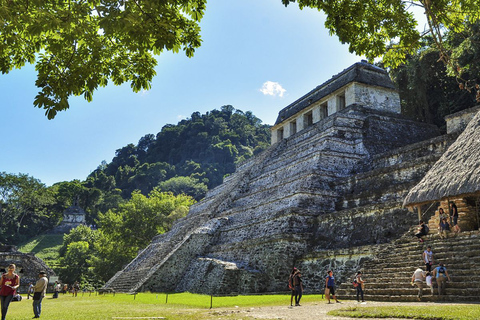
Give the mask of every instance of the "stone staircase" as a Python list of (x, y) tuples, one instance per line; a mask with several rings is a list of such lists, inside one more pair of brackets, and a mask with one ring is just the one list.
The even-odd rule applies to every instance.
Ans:
[[(129, 264), (106, 284), (104, 288), (122, 292), (151, 291), (163, 292), (184, 291), (204, 293), (232, 292), (245, 293), (282, 291), (285, 286), (284, 281), (292, 264), (302, 259), (308, 264), (309, 253), (313, 252), (314, 259), (330, 261), (321, 250), (335, 238), (335, 249), (356, 245), (368, 245), (386, 243), (401, 236), (414, 222), (415, 216), (402, 209), (400, 200), (411, 184), (417, 181), (435, 160), (428, 159), (428, 149), (440, 150), (445, 142), (442, 138), (418, 144), (413, 149), (403, 146), (436, 136), (436, 130), (389, 113), (373, 111), (361, 106), (351, 106), (272, 146), (264, 152), (240, 165), (234, 174), (225, 179), (223, 184), (208, 192), (205, 198), (191, 207), (188, 215), (174, 225), (171, 231), (158, 237)], [(356, 242), (350, 242), (349, 234), (360, 224), (365, 232), (357, 233)], [(409, 156), (410, 152), (423, 155), (426, 160), (422, 169), (415, 165), (420, 157)], [(358, 168), (364, 158), (373, 159), (378, 165)], [(385, 191), (384, 186), (388, 180), (398, 182), (387, 184), (394, 187)], [(349, 264), (348, 251), (342, 259), (344, 265)], [(361, 257), (371, 254), (365, 251)], [(345, 274), (353, 270), (346, 268)], [(363, 189), (373, 190), (370, 194)]]
[[(480, 301), (480, 275), (477, 270), (480, 263), (480, 231), (463, 232), (456, 235), (452, 234), (446, 239), (442, 239), (436, 234), (429, 234), (423, 243), (418, 242), (413, 235), (415, 227), (411, 229), (406, 235), (390, 244), (380, 246), (374, 259), (366, 261), (361, 268), (365, 282), (365, 300), (386, 301), (417, 301), (418, 289), (410, 284), (413, 272), (419, 267), (426, 270), (422, 260), (422, 252), (430, 245), (434, 254), (434, 268), (441, 262), (444, 263), (452, 281), (446, 284), (446, 295), (439, 297), (435, 280), (434, 282), (434, 297), (430, 296), (430, 288), (424, 288), (422, 301), (449, 301), (453, 302)], [(350, 278), (339, 286), (337, 296), (341, 299), (356, 299), (356, 290), (352, 285), (354, 273)]]

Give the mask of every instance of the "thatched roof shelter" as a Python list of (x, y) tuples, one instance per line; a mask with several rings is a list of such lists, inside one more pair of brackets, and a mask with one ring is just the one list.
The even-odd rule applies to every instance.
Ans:
[(416, 206), (453, 197), (480, 196), (480, 112), (478, 112), (469, 123), (464, 131), (428, 172), (422, 180), (409, 192), (404, 201), (404, 206)]

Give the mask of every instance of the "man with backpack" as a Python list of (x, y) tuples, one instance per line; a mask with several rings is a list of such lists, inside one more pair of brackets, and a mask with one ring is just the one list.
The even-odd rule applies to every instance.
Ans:
[(434, 271), (434, 276), (436, 279), (437, 284), (438, 288), (438, 295), (440, 296), (445, 294), (446, 280), (451, 281), (446, 268), (443, 263), (439, 263), (439, 265)]

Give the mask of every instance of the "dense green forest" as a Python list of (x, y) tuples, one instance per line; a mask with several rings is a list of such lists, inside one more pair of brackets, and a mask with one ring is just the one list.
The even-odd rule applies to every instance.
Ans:
[(224, 106), (219, 110), (215, 109), (205, 114), (193, 113), (189, 119), (183, 120), (176, 125), (170, 124), (164, 126), (159, 133), (146, 135), (140, 139), (137, 145), (130, 144), (117, 150), (111, 163), (104, 162), (83, 181), (59, 182), (48, 188), (38, 180), (25, 174), (0, 173), (0, 243), (17, 244), (52, 228), (59, 223), (63, 212), (72, 202), (75, 197), (79, 197), (79, 205), (87, 211), (87, 224), (97, 224), (100, 214), (116, 208), (130, 200), (134, 191), (146, 196), (155, 189), (161, 192), (170, 192), (176, 195), (186, 194), (197, 201), (203, 198), (207, 190), (221, 184), (224, 176), (233, 173), (237, 164), (255, 155), (268, 147), (270, 138), (269, 126), (264, 124), (249, 111), (245, 113), (230, 106)]
[(59, 260), (54, 267), (64, 281), (71, 282), (78, 280), (100, 284), (107, 280), (120, 268), (134, 258), (137, 252), (148, 244), (155, 235), (168, 231), (175, 220), (187, 214), (189, 206), (204, 197), (207, 190), (222, 183), (223, 177), (234, 172), (236, 165), (269, 147), (270, 135), (269, 127), (251, 113), (235, 109), (231, 106), (224, 106), (219, 110), (215, 109), (205, 114), (193, 113), (189, 119), (183, 120), (176, 125), (165, 125), (159, 133), (146, 135), (140, 139), (137, 145), (130, 144), (117, 150), (111, 163), (104, 162), (83, 181), (76, 180), (60, 182), (48, 187), (33, 177), (23, 174), (0, 173), (0, 243), (20, 244), (50, 230), (61, 221), (63, 211), (72, 204), (73, 198), (78, 198), (79, 205), (87, 211), (87, 223), (98, 228), (79, 227), (64, 236), (63, 244), (59, 251)]
[(86, 186), (108, 192), (117, 189), (123, 198), (128, 198), (132, 191), (139, 190), (145, 195), (155, 187), (159, 187), (163, 190), (178, 193), (184, 192), (198, 200), (202, 198), (207, 190), (221, 184), (225, 175), (234, 173), (236, 164), (249, 158), (265, 149), (269, 146), (270, 136), (269, 125), (262, 125), (261, 120), (254, 116), (250, 111), (245, 113), (230, 106), (224, 106), (219, 110), (213, 110), (202, 115), (198, 112), (193, 113), (190, 119), (181, 121), (176, 125), (165, 125), (157, 135), (148, 134), (141, 138), (137, 145), (131, 144), (117, 150), (114, 159), (109, 163), (104, 163), (86, 179)]

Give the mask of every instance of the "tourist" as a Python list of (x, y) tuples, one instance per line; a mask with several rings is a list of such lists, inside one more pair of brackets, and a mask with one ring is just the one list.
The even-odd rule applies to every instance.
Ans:
[(27, 299), (30, 299), (30, 296), (33, 295), (33, 283), (29, 283), (27, 291)]
[(300, 270), (297, 269), (295, 273), (294, 274), (293, 281), (295, 292), (295, 306), (300, 306), (300, 301), (302, 297), (303, 293), (303, 285), (301, 277), (301, 273)]
[(291, 292), (291, 306), (293, 306), (293, 299), (295, 295), (295, 288), (293, 283), (294, 281), (293, 279), (295, 274), (297, 270), (298, 269), (294, 267), (291, 272), (288, 279), (288, 287)]
[(77, 294), (80, 289), (80, 285), (79, 285), (78, 281), (75, 281), (73, 285), (73, 296), (76, 297), (77, 297)]
[(443, 218), (439, 225), (439, 230), (440, 238), (447, 239), (447, 232), (451, 231), (450, 230), (450, 227), (448, 223), (447, 218)]
[(413, 274), (412, 276), (411, 283), (412, 285), (417, 286), (418, 290), (418, 300), (420, 301), (422, 297), (423, 293), (423, 288), (424, 284), (423, 282), (425, 278), (425, 274), (423, 270), (421, 268), (417, 268)]
[(434, 296), (434, 291), (433, 286), (432, 277), (430, 272), (428, 272), (426, 273), (425, 282), (426, 280), (426, 285), (430, 288), (431, 294), (431, 296)]
[(333, 275), (333, 271), (331, 270), (330, 269), (327, 273), (327, 275), (325, 285), (326, 286), (325, 295), (329, 304), (331, 303), (330, 300), (330, 295), (332, 295), (333, 299), (338, 303), (340, 303), (337, 299), (335, 295), (335, 279)]
[(425, 264), (427, 273), (428, 272), (431, 272), (431, 267), (433, 263), (433, 253), (431, 249), (431, 246), (428, 246), (426, 250), (423, 253), (423, 260)]
[(445, 213), (443, 208), (439, 208), (439, 221), (440, 221), (444, 218), (448, 218), (448, 215)]
[(41, 313), (41, 303), (46, 293), (48, 282), (48, 280), (44, 271), (40, 271), (38, 275), (39, 279), (34, 286), (33, 305), (34, 318), (39, 318)]
[(453, 230), (455, 233), (459, 233), (461, 231), (459, 226), (458, 225), (458, 210), (456, 205), (452, 200), (450, 203), (450, 215), (452, 220)]
[(59, 293), (61, 289), (61, 284), (57, 281), (55, 281), (53, 289), (54, 293), (52, 298), (58, 298)]
[(362, 272), (360, 271), (358, 271), (356, 276), (355, 279), (357, 285), (356, 287), (357, 293), (356, 291), (357, 302), (360, 302), (359, 297), (361, 295), (362, 302), (365, 302), (364, 297), (364, 291), (363, 293), (364, 287), (364, 281), (362, 278)]
[(63, 285), (62, 294), (66, 294), (64, 293), (68, 292), (68, 284), (66, 283)]
[(419, 225), (417, 231), (418, 232), (414, 235), (419, 239), (419, 242), (424, 242), (424, 240), (422, 238), (423, 236), (428, 234), (428, 228), (424, 222), (422, 220), (419, 221)]
[(440, 296), (445, 294), (446, 280), (451, 281), (446, 268), (443, 263), (439, 263), (439, 265), (434, 271), (433, 277), (437, 278), (436, 279), (438, 290), (438, 295)]
[(2, 320), (5, 320), (9, 305), (13, 298), (16, 293), (16, 289), (19, 287), (20, 283), (19, 276), (15, 272), (16, 267), (15, 264), (9, 264), (7, 272), (2, 275), (0, 285), (1, 286), (0, 293), (1, 304)]

